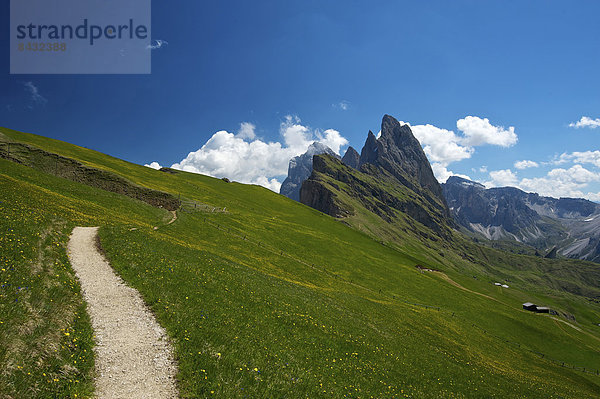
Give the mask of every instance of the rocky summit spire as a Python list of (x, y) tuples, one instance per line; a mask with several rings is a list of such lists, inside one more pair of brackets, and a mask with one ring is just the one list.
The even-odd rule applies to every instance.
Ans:
[(360, 162), (360, 156), (356, 150), (351, 146), (349, 146), (345, 154), (342, 159), (342, 162), (348, 166), (349, 166), (355, 169), (358, 169)]
[(378, 150), (377, 139), (373, 133), (369, 130), (368, 136), (364, 145), (361, 151), (360, 160), (360, 166), (366, 163), (370, 163), (375, 164), (377, 159)]
[(409, 126), (401, 123), (390, 115), (384, 115), (381, 126), (381, 135), (378, 139), (370, 132), (361, 154), (360, 165), (372, 164), (385, 170), (405, 185), (413, 190), (426, 189), (444, 203), (441, 187), (434, 175), (429, 162), (419, 142), (414, 136)]
[(356, 160), (349, 149), (342, 162), (324, 155), (316, 155), (313, 159), (313, 172), (309, 178), (303, 182), (300, 192), (300, 201), (305, 204), (335, 217), (344, 218), (351, 218), (355, 215), (361, 215), (368, 219), (374, 214), (381, 219), (376, 223), (387, 223), (393, 230), (406, 223), (417, 222), (429, 229), (432, 235), (449, 238), (451, 229), (454, 225), (440, 186), (433, 174), (431, 167), (419, 142), (413, 135), (409, 126), (399, 122), (387, 114), (382, 120), (381, 135), (377, 138), (370, 130), (360, 156), (357, 169), (350, 167), (350, 159)]

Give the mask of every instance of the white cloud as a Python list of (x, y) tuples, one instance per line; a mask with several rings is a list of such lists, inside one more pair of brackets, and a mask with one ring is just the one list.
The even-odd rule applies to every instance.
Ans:
[(588, 199), (588, 200), (596, 202), (600, 202), (600, 192), (596, 192), (598, 193), (588, 193), (584, 195), (584, 198)]
[(280, 125), (280, 134), (284, 142), (267, 142), (253, 137), (255, 126), (248, 123), (242, 123), (237, 135), (224, 131), (216, 132), (198, 151), (190, 152), (186, 158), (172, 166), (172, 168), (197, 173), (201, 173), (220, 178), (224, 177), (244, 183), (258, 184), (278, 192), (281, 184), (280, 180), (286, 176), (290, 159), (305, 152), (310, 144), (315, 140), (328, 146), (339, 155), (341, 148), (349, 143), (338, 131), (331, 129), (322, 131), (302, 125), (299, 118), (287, 115)]
[(509, 127), (508, 130), (500, 126), (493, 126), (487, 118), (481, 118), (474, 116), (468, 116), (457, 121), (457, 127), (463, 134), (461, 141), (463, 145), (472, 146), (478, 146), (487, 144), (505, 147), (509, 147), (517, 143), (518, 139), (513, 127)]
[(600, 167), (600, 151), (596, 150), (597, 151), (587, 151), (581, 152), (565, 153), (561, 154), (559, 158), (553, 162), (556, 164), (560, 164), (565, 163), (570, 161), (578, 163), (587, 163), (592, 164), (597, 167)]
[[(462, 146), (460, 143), (460, 138), (452, 131), (440, 128), (430, 124), (424, 125), (415, 125), (411, 127), (409, 123), (401, 122), (399, 124), (409, 124), (413, 133), (423, 147), (425, 153), (430, 161), (435, 176), (439, 182), (444, 182), (450, 177), (457, 174), (447, 169), (449, 163), (460, 161), (471, 157), (474, 152), (474, 148)], [(463, 175), (456, 175), (465, 178), (469, 178)]]
[(479, 172), (482, 173), (487, 173), (488, 169), (487, 166), (483, 165), (485, 166), (481, 166), (479, 169)]
[(548, 172), (546, 176), (542, 177), (521, 180), (520, 187), (527, 191), (532, 191), (543, 195), (555, 197), (575, 197), (592, 198), (596, 195), (592, 193), (585, 194), (582, 190), (586, 188), (589, 183), (600, 181), (600, 173), (595, 173), (584, 168), (577, 164), (568, 169), (556, 168)]
[(154, 169), (158, 170), (162, 167), (158, 162), (154, 161), (149, 164), (145, 164), (144, 166)]
[(279, 193), (280, 189), (282, 183), (277, 180), (276, 178), (272, 178), (270, 179), (264, 176), (259, 176), (250, 184), (257, 184), (269, 189), (277, 193)]
[[(411, 126), (411, 130), (419, 141), (432, 164), (438, 164), (434, 169), (434, 174), (441, 183), (454, 173), (447, 169), (449, 164), (470, 158), (475, 152), (475, 147), (487, 144), (505, 147), (514, 145), (517, 141), (517, 136), (514, 132), (514, 126), (507, 129), (491, 125), (488, 119), (471, 116), (468, 116), (457, 121), (457, 127), (463, 133), (459, 135), (452, 131), (440, 128), (430, 124)], [(487, 172), (487, 168), (483, 167), (479, 170), (483, 173)]]
[(576, 128), (590, 128), (594, 129), (598, 127), (600, 127), (600, 118), (593, 119), (589, 117), (585, 116), (582, 116), (580, 120), (569, 124), (569, 127)]
[(332, 104), (333, 107), (344, 111), (348, 110), (350, 107), (350, 102), (343, 100), (336, 104)]
[(443, 164), (439, 163), (432, 163), (431, 166), (434, 174), (436, 178), (439, 182), (446, 182), (448, 178), (452, 176), (456, 176), (464, 178), (470, 180), (472, 180), (469, 176), (461, 174), (457, 174), (447, 169)]
[(304, 147), (306, 142), (310, 141), (311, 133), (308, 127), (301, 125), (300, 119), (296, 116), (287, 115), (284, 120), (280, 125), (280, 134), (283, 136), (284, 142), (288, 147), (293, 148)]
[(544, 196), (548, 196), (556, 198), (564, 197), (581, 198), (585, 198), (594, 201), (600, 201), (600, 193), (596, 193), (590, 192), (588, 187), (591, 183), (600, 182), (600, 174), (587, 169), (577, 164), (567, 169), (563, 168), (556, 168), (551, 170), (543, 177), (528, 178), (518, 179), (516, 174), (509, 169), (494, 171), (490, 172), (491, 181), (483, 183), (487, 187), (502, 187), (509, 186), (516, 187), (528, 192), (534, 192)]
[(487, 187), (497, 187), (518, 186), (518, 180), (516, 174), (509, 169), (505, 169), (503, 170), (490, 171), (489, 175), (492, 180), (483, 184)]
[(514, 163), (514, 167), (518, 169), (522, 169), (539, 167), (539, 165), (537, 162), (529, 160), (521, 160), (523, 161), (518, 161)]
[(464, 159), (470, 158), (474, 151), (474, 148), (459, 145), (460, 138), (456, 136), (454, 132), (428, 124), (426, 125), (417, 125), (410, 127), (416, 137), (422, 145), (426, 154), (431, 161), (447, 165), (453, 162), (460, 161)]
[(253, 140), (255, 137), (255, 125), (251, 123), (247, 122), (243, 122), (240, 124), (240, 128), (238, 131), (237, 137), (242, 139), (246, 139)]
[(154, 41), (154, 44), (151, 43), (145, 47), (150, 50), (155, 50), (159, 49), (164, 46), (168, 45), (168, 41), (158, 39)]
[(341, 154), (341, 150), (344, 146), (348, 145), (348, 140), (342, 136), (339, 132), (333, 129), (326, 129), (323, 133), (317, 132), (316, 136), (318, 141), (326, 145), (332, 149), (336, 154)]
[(37, 87), (30, 81), (23, 83), (25, 89), (30, 95), (30, 100), (31, 100), (33, 104), (42, 105), (47, 103), (47, 99), (40, 94), (39, 91), (38, 87)]
[(577, 164), (572, 167), (568, 169), (564, 169), (560, 168), (551, 170), (547, 176), (561, 182), (573, 182), (579, 184), (583, 184), (599, 180), (600, 179), (600, 175), (584, 168), (581, 165)]

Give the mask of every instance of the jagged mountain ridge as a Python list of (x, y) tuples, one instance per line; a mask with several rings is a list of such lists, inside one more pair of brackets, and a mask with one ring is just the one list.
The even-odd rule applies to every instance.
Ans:
[(428, 160), (419, 142), (413, 135), (409, 125), (400, 123), (393, 117), (386, 115), (382, 119), (381, 136), (377, 139), (370, 130), (366, 142), (361, 152), (360, 165), (371, 164), (379, 167), (388, 172), (405, 186), (414, 191), (421, 191), (432, 194), (443, 202), (444, 200), (441, 187), (434, 175)]
[(313, 173), (302, 185), (300, 193), (300, 202), (336, 217), (349, 217), (365, 211), (373, 213), (388, 223), (412, 224), (416, 221), (435, 235), (447, 237), (453, 223), (439, 184), (435, 178), (432, 169), (420, 144), (414, 136), (408, 125), (402, 125), (393, 117), (385, 115), (382, 121), (380, 138), (369, 132), (356, 167), (357, 157), (350, 148), (342, 161), (324, 156), (315, 156), (313, 162)]
[(453, 175), (442, 185), (443, 192), (451, 212), (457, 223), (474, 233), (490, 240), (511, 240), (527, 244), (544, 251), (550, 251), (555, 246), (559, 255), (595, 261), (600, 261), (600, 205), (583, 199), (565, 198), (557, 199), (523, 191), (513, 187), (507, 187), (486, 189), (483, 185)]

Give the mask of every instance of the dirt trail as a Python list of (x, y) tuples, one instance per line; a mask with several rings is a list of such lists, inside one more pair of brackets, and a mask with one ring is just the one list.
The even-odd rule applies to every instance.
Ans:
[[(568, 332), (562, 328), (559, 322), (565, 324), (578, 331), (585, 334), (590, 337), (600, 342), (600, 338), (582, 329), (571, 323), (553, 316), (550, 316), (555, 322), (564, 332), (568, 334)], [(597, 349), (591, 347), (585, 343), (582, 343), (585, 345), (595, 350)]]
[(434, 272), (452, 285), (462, 290), (484, 297), (503, 304), (510, 306), (502, 301), (489, 295), (474, 291), (463, 286), (452, 279), (443, 272), (438, 271), (434, 271)]
[(96, 395), (98, 399), (109, 398), (178, 398), (175, 382), (176, 368), (171, 349), (164, 330), (156, 321), (137, 291), (127, 286), (113, 271), (109, 264), (96, 248), (97, 227), (76, 227), (73, 231), (68, 245), (69, 259), (81, 283), (84, 297), (87, 303), (96, 339), (95, 355), (96, 359)]
[(169, 225), (176, 221), (177, 219), (177, 215), (176, 211), (170, 211), (172, 215), (172, 219), (166, 224)]
[(463, 286), (452, 279), (443, 272), (437, 271), (433, 272), (435, 273), (441, 277), (452, 285), (465, 291), (479, 295), (483, 297), (497, 301), (497, 299), (485, 294), (471, 290)]

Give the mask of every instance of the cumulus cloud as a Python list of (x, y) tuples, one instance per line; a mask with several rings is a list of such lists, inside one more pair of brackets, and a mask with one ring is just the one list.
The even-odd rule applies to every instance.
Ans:
[(521, 160), (523, 161), (518, 161), (514, 163), (514, 167), (518, 169), (523, 169), (539, 167), (539, 165), (537, 162), (529, 160)]
[(431, 161), (447, 165), (453, 162), (460, 161), (471, 157), (474, 152), (474, 148), (460, 145), (461, 138), (457, 136), (454, 132), (428, 124), (426, 125), (420, 125), (410, 126), (413, 133), (422, 145), (426, 154)]
[(565, 153), (561, 154), (559, 158), (553, 163), (560, 164), (565, 163), (570, 161), (578, 163), (585, 163), (592, 164), (597, 167), (600, 167), (600, 151), (596, 150), (597, 151), (589, 151), (579, 152)]
[(29, 81), (23, 83), (25, 91), (27, 91), (30, 95), (30, 99), (32, 103), (32, 104), (39, 105), (43, 105), (47, 103), (47, 99), (40, 94), (38, 87), (33, 84), (33, 82)]
[(580, 165), (577, 164), (568, 169), (560, 168), (553, 169), (548, 172), (546, 176), (542, 177), (522, 179), (519, 185), (523, 190), (536, 192), (542, 195), (557, 197), (574, 197), (593, 198), (596, 194), (590, 193), (584, 194), (583, 190), (587, 187), (589, 183), (600, 181), (600, 173), (596, 173), (586, 169)]
[[(501, 127), (491, 125), (488, 119), (472, 116), (468, 116), (457, 121), (457, 127), (461, 134), (429, 124), (411, 126), (412, 131), (421, 144), (432, 165), (436, 178), (441, 182), (445, 181), (448, 177), (456, 174), (446, 168), (452, 163), (470, 158), (475, 152), (475, 147), (488, 144), (506, 147), (514, 145), (517, 141), (517, 136), (514, 131), (514, 126), (507, 130)], [(457, 175), (463, 177), (464, 175)]]
[(154, 161), (149, 164), (145, 164), (144, 166), (157, 170), (158, 170), (162, 167), (158, 162)]
[(495, 126), (490, 123), (488, 118), (481, 118), (474, 116), (468, 116), (457, 121), (457, 128), (464, 134), (461, 141), (464, 145), (471, 146), (478, 146), (487, 144), (505, 147), (509, 147), (517, 143), (518, 138), (513, 127), (506, 128), (499, 126)]
[(341, 149), (349, 143), (337, 130), (329, 129), (324, 131), (313, 129), (301, 124), (301, 120), (294, 116), (286, 116), (280, 125), (279, 132), (283, 142), (268, 142), (255, 137), (255, 126), (246, 122), (242, 123), (237, 134), (221, 131), (215, 133), (199, 150), (190, 152), (186, 158), (172, 166), (172, 168), (197, 173), (206, 174), (215, 177), (224, 177), (244, 183), (258, 184), (278, 192), (281, 184), (281, 180), (286, 176), (290, 159), (305, 152), (312, 142), (317, 141), (330, 147), (334, 152), (339, 154)]
[(342, 136), (339, 132), (333, 129), (328, 129), (321, 133), (317, 133), (317, 141), (321, 142), (329, 147), (337, 154), (341, 154), (341, 150), (344, 146), (348, 145), (348, 140)]
[(432, 163), (431, 165), (433, 173), (439, 182), (443, 182), (447, 181), (448, 178), (452, 176), (456, 176), (464, 178), (470, 180), (472, 180), (469, 176), (461, 174), (457, 174), (447, 169), (443, 164), (439, 163)]
[(489, 175), (492, 180), (484, 183), (487, 187), (500, 187), (515, 186), (518, 184), (518, 180), (516, 174), (509, 169), (491, 171)]
[[(490, 172), (490, 181), (483, 183), (488, 187), (513, 186), (528, 192), (533, 192), (543, 195), (557, 198), (564, 197), (585, 198), (596, 202), (600, 201), (600, 192), (596, 193), (590, 191), (597, 187), (600, 180), (600, 170), (594, 168), (600, 168), (600, 151), (587, 151), (581, 152), (563, 153), (552, 161), (539, 163), (527, 160), (515, 162), (514, 166), (521, 170), (532, 167), (555, 165), (560, 165), (568, 163), (573, 163), (572, 167), (555, 167), (542, 176), (527, 178), (517, 178), (517, 174), (508, 169)], [(593, 167), (589, 170), (581, 164), (588, 164)]]
[(589, 117), (585, 116), (582, 116), (580, 120), (576, 122), (570, 123), (569, 126), (570, 127), (578, 129), (579, 128), (590, 128), (594, 129), (600, 127), (600, 118), (593, 119)]
[(243, 122), (240, 124), (240, 128), (238, 131), (237, 137), (241, 138), (242, 139), (246, 139), (253, 140), (255, 137), (255, 128), (256, 128), (254, 124), (247, 122)]
[(583, 196), (588, 200), (600, 203), (600, 192), (596, 192), (598, 193), (589, 193)]
[(168, 45), (168, 42), (164, 40), (156, 39), (158, 40), (155, 40), (148, 45), (147, 44), (146, 49), (152, 50), (156, 50), (159, 49), (164, 46)]

